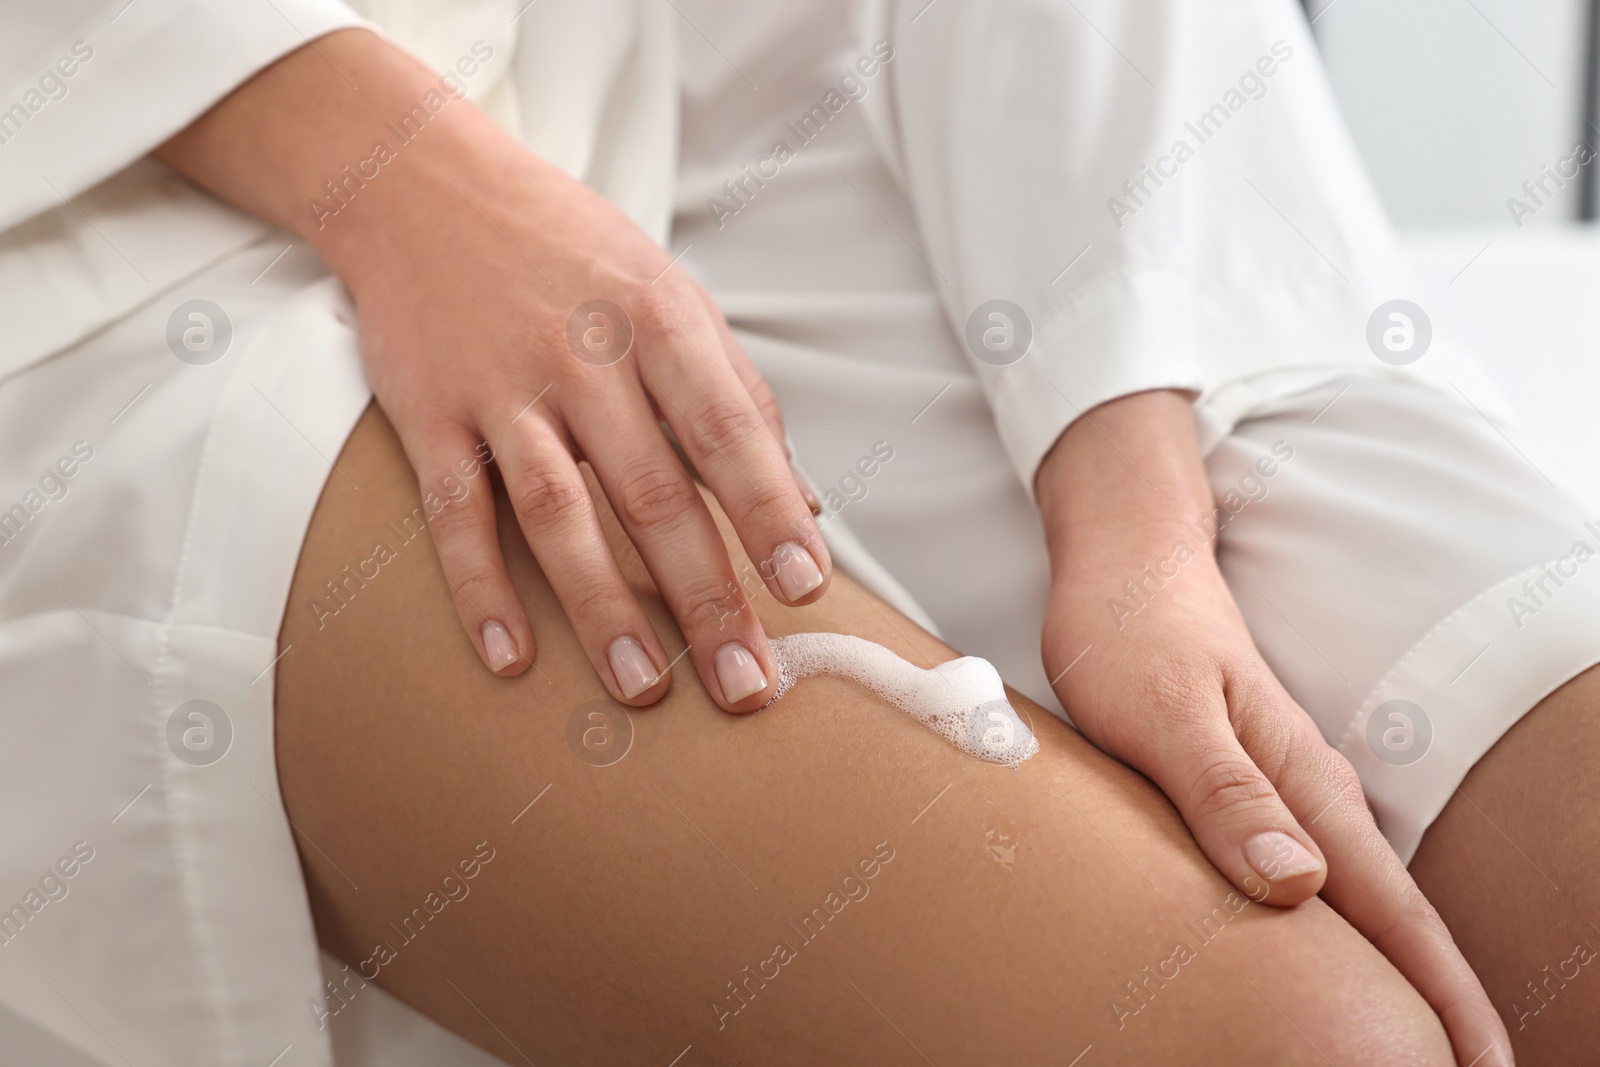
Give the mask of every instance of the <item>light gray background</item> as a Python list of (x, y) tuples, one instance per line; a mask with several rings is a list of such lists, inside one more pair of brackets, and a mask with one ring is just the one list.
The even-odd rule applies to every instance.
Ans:
[[(1588, 0), (1308, 0), (1307, 6), (1336, 91), (1366, 165), (1395, 221), (1402, 227), (1512, 224), (1505, 202), (1546, 163), (1552, 166), (1581, 138), (1593, 145), (1600, 134), (1585, 130), (1584, 107)], [(1574, 181), (1527, 225), (1557, 226), (1577, 218), (1580, 192)]]

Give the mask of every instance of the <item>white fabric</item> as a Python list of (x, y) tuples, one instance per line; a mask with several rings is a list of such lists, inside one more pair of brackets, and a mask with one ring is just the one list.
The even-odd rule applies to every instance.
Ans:
[[(25, 508), (0, 545), (0, 686), (12, 731), (0, 759), (0, 806), (9, 827), (0, 873), (0, 907), (10, 910), (72, 844), (84, 840), (96, 853), (68, 884), (69, 894), (22, 921), (0, 950), (0, 998), (16, 1013), (106, 1062), (120, 1062), (112, 1046), (136, 1063), (262, 1065), (292, 1045), (296, 1063), (328, 1063), (327, 1043), (305, 1001), (320, 992), (314, 938), (291, 831), (282, 816), (272, 741), (272, 665), (289, 582), (328, 464), (369, 399), (343, 294), (314, 257), (293, 251), (252, 284), (287, 242), (270, 240), (234, 254), (68, 351), (0, 381), (0, 501)], [(199, 296), (226, 308), (236, 330), (226, 356), (207, 367), (180, 362), (166, 347), (166, 319), (176, 305)], [(183, 761), (169, 739), (169, 723), (181, 705), (199, 698), (219, 706), (233, 736), (222, 757), (207, 766)], [(35, 513), (27, 496), (78, 440), (93, 454)]]
[[(1260, 651), (1284, 686), (1356, 768), (1381, 830), (1408, 863), (1427, 829), (1471, 767), (1522, 714), (1563, 683), (1600, 660), (1600, 511), (1555, 485), (1464, 397), (1426, 386), (1362, 376), (1263, 403), (1213, 450), (1206, 463), (1215, 496), (1248, 500), (1219, 537), (1219, 563)], [(1281, 442), (1294, 451), (1275, 476), (1247, 483), (1260, 499), (1239, 492), (1253, 465)]]
[(219, 207), (208, 197), (140, 157), (177, 132), (248, 76), (315, 36), (362, 22), (350, 8), (336, 0), (228, 3), (211, 0), (123, 0), (37, 4), (11, 0), (0, 5), (7, 32), (0, 54), (0, 220), (0, 321), (6, 324), (6, 344), (0, 352), (0, 375), (11, 373), (94, 332), (208, 263), (260, 236), (267, 229), (259, 221)]
[[(906, 174), (910, 204), (938, 285), (933, 287), (959, 337), (975, 307), (996, 297), (1014, 301), (1033, 319), (1034, 353), (1005, 369), (974, 362), (1012, 463), (1030, 494), (1036, 466), (1063, 429), (1081, 413), (1120, 395), (1160, 386), (1216, 391), (1248, 376), (1295, 367), (1307, 384), (1372, 365), (1362, 341), (1368, 316), (1384, 300), (1415, 295), (1415, 283), (1344, 128), (1299, 5), (1286, 0), (1197, 3), (1192, 0), (1101, 0), (1095, 2), (943, 0), (878, 4), (877, 30), (895, 43), (894, 82), (891, 167)], [(1144, 179), (1151, 168), (1176, 175)]]

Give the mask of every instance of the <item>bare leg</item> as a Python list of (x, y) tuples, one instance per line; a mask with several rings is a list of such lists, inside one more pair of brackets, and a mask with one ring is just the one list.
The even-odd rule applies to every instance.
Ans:
[(1595, 667), (1558, 689), (1515, 725), (1473, 769), (1424, 838), (1411, 866), (1413, 876), (1444, 918), (1505, 1021), (1522, 1067), (1593, 1063), (1600, 1047), (1600, 777), (1595, 774), (1596, 755), (1600, 753), (1600, 669)]
[[(668, 699), (633, 716), (631, 749), (609, 767), (584, 762), (567, 740), (574, 711), (605, 697), (537, 566), (509, 522), (501, 530), (509, 567), (538, 632), (538, 667), (510, 680), (488, 675), (463, 637), (428, 538), (417, 537), (319, 628), (308, 602), (413, 506), (417, 488), (386, 420), (370, 410), (338, 460), (347, 476), (328, 482), (300, 561), (280, 642), (295, 646), (278, 668), (278, 764), (323, 945), (402, 999), (512, 1063), (659, 1063), (683, 1063), (1063, 1064), (1160, 1063), (1450, 1063), (1444, 1032), (1421, 999), (1370, 945), (1318, 900), (1286, 912), (1245, 903), (1204, 860), (1171, 807), (1145, 780), (1096, 751), (1048, 714), (1018, 698), (1044, 749), (1017, 770), (976, 762), (858, 688), (832, 679), (809, 680), (774, 707), (743, 717), (717, 711), (688, 670), (677, 670)], [(926, 664), (954, 653), (846, 581), (820, 604), (796, 611), (760, 601), (768, 630), (855, 632)], [(683, 646), (635, 559), (628, 569), (672, 653)]]

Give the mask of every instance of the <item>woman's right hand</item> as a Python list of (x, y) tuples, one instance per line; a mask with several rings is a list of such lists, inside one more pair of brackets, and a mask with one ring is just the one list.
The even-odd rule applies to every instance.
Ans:
[[(707, 690), (728, 711), (752, 710), (769, 700), (777, 674), (772, 652), (690, 472), (662, 428), (663, 423), (731, 520), (766, 589), (786, 604), (812, 603), (826, 588), (831, 561), (786, 453), (777, 404), (708, 296), (657, 245), (599, 194), (528, 153), (464, 100), (451, 101), (329, 215), (325, 176), (342, 181), (344, 163), (372, 156), (372, 139), (439, 81), (399, 50), (364, 30), (332, 34), (270, 67), (167, 145), (162, 159), (211, 188), (302, 233), (325, 257), (353, 295), (367, 376), (418, 474), (433, 536), (464, 629), (489, 669), (508, 676), (526, 670), (536, 655), (533, 632), (502, 560), (490, 481), (475, 475), (486, 442), (518, 523), (599, 676), (615, 698), (637, 707), (666, 693), (671, 660), (613, 558), (579, 462), (585, 461), (672, 611)], [(329, 61), (362, 89), (354, 93), (327, 72)], [(248, 164), (271, 146), (291, 159)], [(320, 194), (325, 212), (310, 211), (305, 197)]]

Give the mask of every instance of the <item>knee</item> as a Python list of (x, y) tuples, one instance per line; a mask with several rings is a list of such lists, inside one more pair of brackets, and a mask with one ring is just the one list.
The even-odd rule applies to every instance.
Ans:
[(1313, 1000), (1305, 1007), (1309, 1020), (1305, 1029), (1307, 1040), (1316, 1042), (1318, 1055), (1306, 1061), (1325, 1063), (1324, 1056), (1336, 1063), (1373, 1063), (1448, 1067), (1456, 1061), (1440, 1020), (1410, 984), (1384, 961), (1379, 961), (1385, 973), (1381, 979), (1370, 973), (1331, 979), (1312, 993)]
[(1440, 1020), (1408, 981), (1375, 949), (1317, 899), (1294, 910), (1307, 912), (1295, 926), (1311, 928), (1275, 931), (1270, 946), (1260, 946), (1262, 964), (1250, 969), (1251, 995), (1263, 1033), (1270, 1036), (1261, 1062), (1277, 1064), (1376, 1063), (1414, 1067), (1455, 1064), (1452, 1050)]

